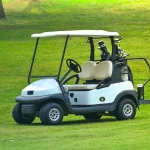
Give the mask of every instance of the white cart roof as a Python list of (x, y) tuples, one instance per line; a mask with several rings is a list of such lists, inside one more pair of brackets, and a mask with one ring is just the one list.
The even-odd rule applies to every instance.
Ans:
[(70, 31), (61, 31), (45, 32), (36, 34), (32, 34), (31, 37), (34, 38), (41, 38), (45, 37), (60, 36), (69, 36), (67, 35), (72, 36), (79, 36), (94, 37), (108, 37), (112, 36), (116, 37), (120, 37), (119, 33), (117, 32), (110, 32), (102, 30), (72, 30)]

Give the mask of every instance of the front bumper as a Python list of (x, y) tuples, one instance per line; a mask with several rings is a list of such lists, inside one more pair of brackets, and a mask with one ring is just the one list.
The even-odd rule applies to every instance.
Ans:
[(23, 115), (36, 115), (36, 105), (34, 104), (24, 104), (22, 105), (21, 106), (21, 110)]
[(35, 104), (40, 103), (48, 99), (49, 99), (50, 96), (41, 96), (37, 97), (33, 96), (17, 96), (16, 98), (16, 102), (26, 104), (32, 104), (30, 103)]

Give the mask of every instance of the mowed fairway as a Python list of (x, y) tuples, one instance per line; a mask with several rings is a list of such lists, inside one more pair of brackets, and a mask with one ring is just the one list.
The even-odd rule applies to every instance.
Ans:
[[(30, 38), (31, 34), (47, 31), (87, 29), (115, 31), (119, 32), (124, 37), (121, 42), (121, 46), (126, 52), (130, 53), (130, 57), (145, 57), (150, 63), (150, 2), (146, 0), (91, 0), (23, 0), (3, 0), (7, 20), (0, 20), (0, 150), (41, 149), (49, 149), (54, 150), (58, 149), (63, 150), (75, 149), (112, 150), (138, 150), (136, 149), (145, 150), (150, 149), (150, 106), (146, 105), (140, 106), (140, 111), (137, 110), (137, 114), (134, 120), (118, 121), (112, 117), (102, 117), (101, 121), (93, 122), (85, 121), (83, 117), (71, 115), (64, 117), (63, 123), (58, 126), (43, 126), (38, 118), (34, 121), (32, 125), (17, 125), (12, 118), (11, 112), (15, 103), (15, 97), (19, 95), (21, 91), (27, 84), (27, 77), (33, 51), (35, 40)], [(40, 52), (37, 61), (37, 68), (35, 65), (35, 73), (43, 72), (43, 68), (46, 73), (49, 73), (49, 65), (42, 60), (46, 60), (53, 63), (53, 67), (55, 68), (59, 62), (64, 42), (62, 38), (52, 41), (46, 40), (42, 46), (44, 53)], [(149, 71), (143, 62), (134, 62), (130, 64), (133, 71), (135, 82), (135, 90), (137, 83), (143, 83), (149, 76)], [(80, 56), (80, 51), (86, 47), (76, 44), (69, 46), (74, 50), (69, 57), (74, 59), (83, 57), (86, 58), (86, 56)], [(145, 96), (150, 99), (150, 86), (147, 84)], [(47, 47), (50, 41), (51, 46)], [(53, 53), (53, 57), (48, 56)]]

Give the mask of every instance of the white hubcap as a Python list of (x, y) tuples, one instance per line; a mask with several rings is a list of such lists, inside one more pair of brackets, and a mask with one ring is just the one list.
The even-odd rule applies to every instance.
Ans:
[(57, 121), (59, 119), (60, 115), (60, 113), (58, 109), (56, 108), (54, 108), (50, 110), (49, 114), (49, 118), (53, 121)]
[(124, 115), (127, 116), (131, 116), (133, 112), (133, 108), (132, 105), (128, 104), (126, 104), (125, 106), (124, 104), (123, 111)]

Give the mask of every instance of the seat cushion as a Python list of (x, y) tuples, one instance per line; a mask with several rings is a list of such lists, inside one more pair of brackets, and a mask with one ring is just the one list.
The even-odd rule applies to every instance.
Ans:
[(97, 80), (104, 80), (104, 79), (112, 76), (113, 66), (111, 61), (103, 61), (101, 62), (94, 67), (94, 78)]
[(69, 91), (70, 90), (91, 90), (96, 88), (97, 84), (78, 84), (76, 85), (66, 85)]
[(94, 68), (96, 65), (96, 63), (92, 61), (88, 61), (84, 63), (82, 67), (82, 70), (79, 74), (79, 78), (82, 80), (93, 80), (94, 78)]

